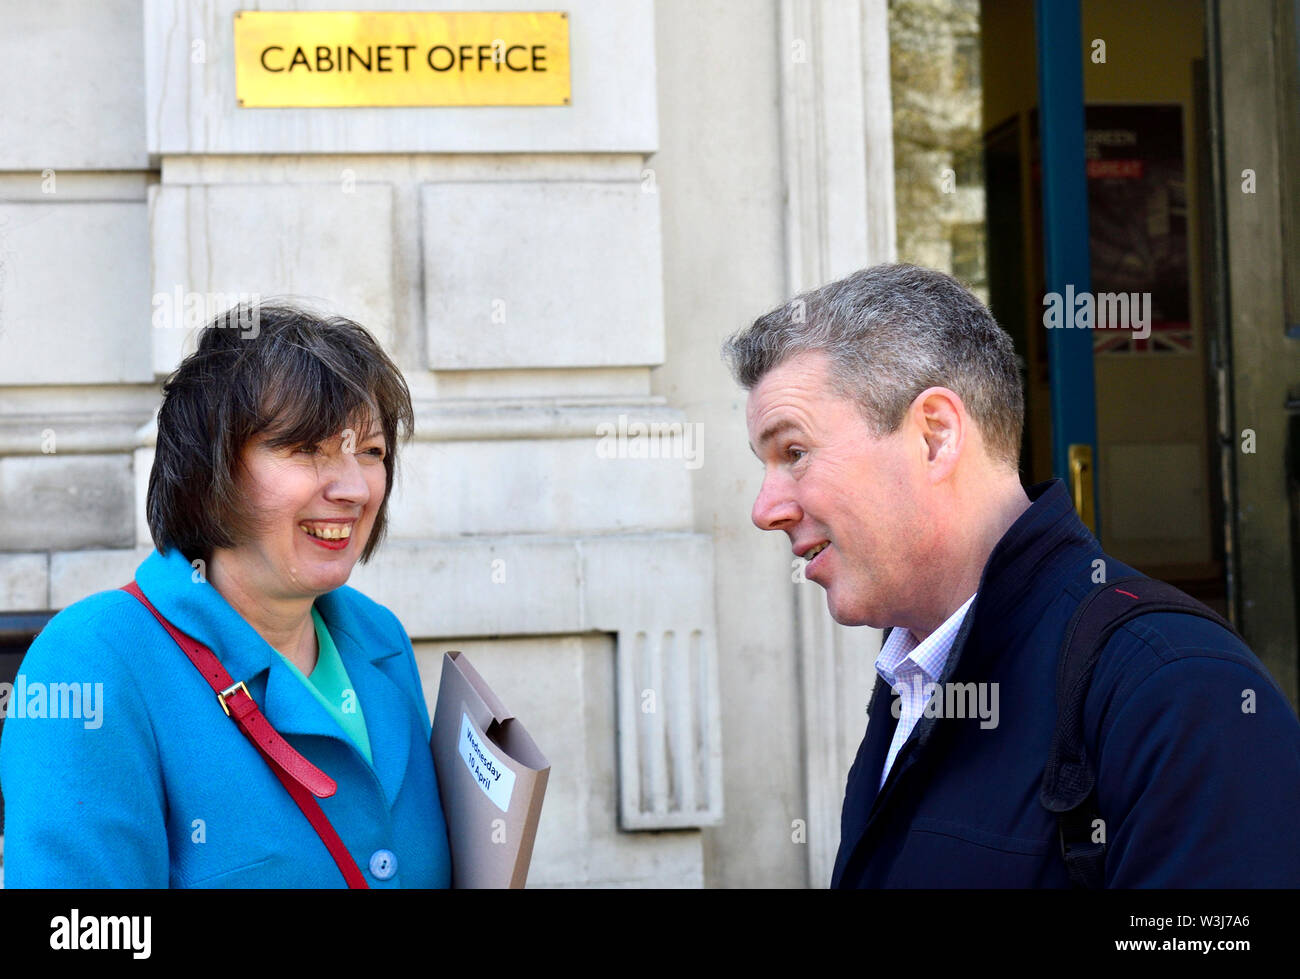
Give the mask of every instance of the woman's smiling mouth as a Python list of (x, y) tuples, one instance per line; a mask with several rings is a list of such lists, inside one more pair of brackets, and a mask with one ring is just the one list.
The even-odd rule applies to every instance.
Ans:
[(354, 520), (346, 521), (303, 521), (298, 524), (299, 528), (316, 543), (331, 550), (340, 550), (347, 546), (350, 541)]

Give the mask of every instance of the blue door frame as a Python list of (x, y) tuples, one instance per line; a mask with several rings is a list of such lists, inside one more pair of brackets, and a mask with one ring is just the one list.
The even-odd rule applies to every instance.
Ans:
[[(1040, 128), (1046, 289), (1061, 296), (1091, 293), (1088, 209), (1084, 143), (1083, 53), (1080, 0), (1035, 0), (1035, 18), (1040, 111)], [(1092, 463), (1085, 476), (1090, 485), (1092, 501), (1097, 500), (1097, 442), (1092, 331), (1066, 328), (1046, 330), (1049, 366), (1053, 472), (1071, 484), (1071, 446), (1088, 446)], [(1074, 309), (1065, 308), (1063, 326), (1073, 322)], [(1094, 506), (1095, 531), (1100, 535), (1100, 514)]]

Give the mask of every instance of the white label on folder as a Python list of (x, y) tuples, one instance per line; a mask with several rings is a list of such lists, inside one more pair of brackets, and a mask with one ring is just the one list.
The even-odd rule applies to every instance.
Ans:
[(503, 812), (507, 812), (515, 780), (515, 773), (501, 762), (490, 750), (485, 739), (477, 734), (467, 714), (463, 713), (458, 749), (472, 776), (491, 801)]

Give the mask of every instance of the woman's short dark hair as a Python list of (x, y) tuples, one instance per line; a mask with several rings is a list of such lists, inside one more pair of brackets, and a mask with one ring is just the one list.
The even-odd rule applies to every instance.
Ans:
[[(185, 359), (163, 384), (155, 457), (148, 484), (146, 514), (153, 541), (162, 553), (176, 546), (189, 560), (210, 558), (214, 547), (230, 548), (251, 538), (256, 516), (248, 512), (238, 488), (241, 454), (251, 439), (261, 436), (272, 449), (314, 445), (339, 435), (345, 428), (377, 419), (385, 437), (386, 488), (360, 561), (366, 562), (386, 532), (386, 509), (395, 474), (398, 440), (411, 437), (413, 414), (408, 384), (368, 330), (341, 316), (321, 316), (299, 306), (277, 301), (237, 307), (220, 314), (202, 330), (196, 351)], [(358, 441), (369, 429), (357, 429)]]

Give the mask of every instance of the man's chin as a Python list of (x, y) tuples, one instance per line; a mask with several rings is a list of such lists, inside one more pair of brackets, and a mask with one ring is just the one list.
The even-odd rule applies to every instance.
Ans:
[(828, 611), (834, 621), (841, 625), (848, 626), (865, 626), (882, 629), (887, 627), (891, 624), (886, 622), (878, 610), (870, 609), (851, 603), (839, 603), (828, 589), (827, 596), (827, 603)]

